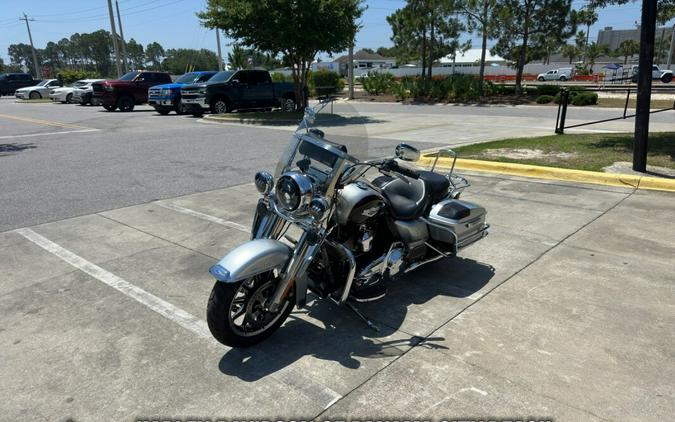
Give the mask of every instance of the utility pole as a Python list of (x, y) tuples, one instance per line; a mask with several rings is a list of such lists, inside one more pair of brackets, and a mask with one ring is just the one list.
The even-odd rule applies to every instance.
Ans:
[(118, 77), (122, 75), (121, 70), (119, 54), (117, 43), (117, 33), (116, 33), (114, 17), (111, 0), (108, 0), (108, 5), (110, 21), (112, 34), (112, 39), (115, 57), (116, 68)]
[(671, 41), (670, 46), (667, 63), (667, 68), (669, 69), (671, 68), (673, 53), (674, 48), (675, 50), (675, 23), (672, 28), (671, 37)]
[(652, 70), (654, 51), (657, 10), (657, 2), (653, 0), (643, 0), (642, 8), (638, 78), (638, 85), (635, 126), (635, 133), (633, 157), (633, 170), (640, 172), (646, 172), (646, 168), (648, 145), (649, 126), (651, 91), (652, 81)]
[(220, 29), (216, 28), (217, 47), (218, 59), (218, 67), (219, 71), (223, 71), (223, 61), (221, 49), (220, 35), (219, 30)]
[(119, 28), (120, 32), (122, 55), (122, 61), (124, 72), (128, 72), (128, 60), (126, 52), (125, 40), (124, 38), (122, 24), (121, 17), (119, 9), (118, 0), (115, 0), (115, 3)]
[(34, 47), (31, 33), (29, 23), (29, 21), (33, 21), (36, 19), (30, 18), (24, 13), (23, 17), (18, 20), (24, 20), (26, 24), (27, 29), (31, 46), (34, 67), (35, 69), (36, 79), (41, 79), (41, 72), (37, 58), (36, 51)]
[(354, 99), (354, 59), (353, 48), (354, 44), (353, 39), (349, 46), (348, 53), (348, 68), (349, 94), (349, 98), (350, 100)]

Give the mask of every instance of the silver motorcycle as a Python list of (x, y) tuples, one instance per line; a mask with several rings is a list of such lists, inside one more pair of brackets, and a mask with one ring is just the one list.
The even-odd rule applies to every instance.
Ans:
[[(261, 194), (253, 220), (251, 240), (235, 248), (209, 270), (216, 279), (207, 307), (207, 321), (211, 332), (218, 341), (231, 347), (247, 347), (262, 341), (278, 329), (295, 306), (302, 307), (306, 304), (308, 292), (349, 308), (373, 328), (378, 328), (357, 309), (356, 303), (376, 300), (385, 296), (388, 280), (434, 261), (455, 256), (459, 250), (487, 236), (486, 209), (458, 198), (469, 183), (462, 177), (454, 174), (454, 162), (448, 175), (434, 172), (436, 161), (429, 172), (403, 164), (420, 160), (420, 151), (406, 143), (398, 144), (394, 158), (361, 161), (349, 154), (345, 146), (326, 139), (323, 131), (313, 128), (317, 113), (330, 102), (326, 99), (313, 108), (307, 108), (303, 119), (278, 162), (275, 177), (263, 170), (255, 174), (255, 186)], [(450, 149), (437, 152), (436, 160), (443, 152), (456, 156)]]

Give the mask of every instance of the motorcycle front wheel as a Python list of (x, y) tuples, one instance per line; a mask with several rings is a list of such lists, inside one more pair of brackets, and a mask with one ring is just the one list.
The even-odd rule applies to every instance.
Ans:
[(234, 283), (227, 283), (216, 281), (211, 293), (207, 307), (207, 322), (212, 335), (220, 342), (231, 347), (248, 347), (260, 342), (273, 334), (286, 319), (293, 308), (293, 293), (288, 297), (277, 312), (271, 312), (268, 307), (279, 281), (270, 272), (249, 279)]

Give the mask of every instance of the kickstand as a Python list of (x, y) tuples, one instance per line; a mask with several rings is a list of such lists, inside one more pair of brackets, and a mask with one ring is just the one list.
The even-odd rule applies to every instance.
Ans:
[(346, 304), (349, 309), (350, 309), (371, 328), (377, 332), (379, 332), (380, 331), (378, 326), (377, 326), (358, 310), (351, 302), (348, 301), (344, 304)]

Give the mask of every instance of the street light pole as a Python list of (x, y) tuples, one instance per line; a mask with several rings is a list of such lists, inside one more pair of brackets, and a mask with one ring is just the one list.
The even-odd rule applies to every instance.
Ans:
[(217, 47), (218, 59), (218, 67), (219, 71), (223, 71), (224, 66), (223, 61), (221, 49), (220, 35), (219, 30), (220, 29), (216, 28)]
[(634, 145), (633, 158), (633, 170), (640, 172), (646, 172), (646, 167), (648, 146), (649, 124), (652, 78), (652, 71), (656, 28), (657, 4), (656, 0), (643, 0), (642, 8), (639, 61), (638, 78), (638, 86), (636, 112)]
[(125, 40), (124, 38), (121, 17), (118, 2), (119, 1), (115, 0), (115, 3), (119, 28), (120, 32), (121, 43), (122, 55), (122, 61), (124, 72), (128, 72), (128, 60), (126, 52)]
[(117, 43), (117, 34), (116, 32), (114, 18), (111, 0), (108, 0), (108, 5), (110, 22), (111, 26), (112, 36), (113, 47), (115, 56), (115, 60), (117, 75), (117, 77), (121, 76), (121, 70), (119, 54)]
[(24, 13), (24, 17), (19, 19), (25, 21), (29, 37), (32, 52), (34, 68), (35, 68), (36, 79), (41, 79), (41, 72), (37, 58), (36, 51), (34, 47), (30, 28), (29, 21), (34, 21), (35, 19), (30, 18)]

